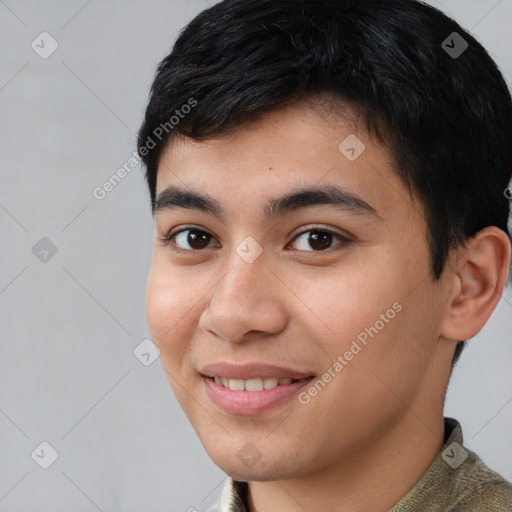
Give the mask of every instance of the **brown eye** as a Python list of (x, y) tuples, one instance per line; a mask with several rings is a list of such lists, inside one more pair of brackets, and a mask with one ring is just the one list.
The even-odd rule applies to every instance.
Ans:
[(333, 232), (329, 230), (316, 228), (317, 229), (311, 229), (300, 234), (295, 239), (299, 250), (313, 252), (318, 252), (327, 250), (332, 248), (332, 244), (335, 239), (342, 241), (338, 245), (343, 245), (351, 241), (349, 239), (339, 234)]
[(208, 244), (212, 236), (203, 231), (197, 230), (186, 230), (184, 233), (188, 231), (188, 235), (186, 237), (186, 242), (194, 249), (202, 249), (208, 246)]
[(213, 236), (203, 230), (189, 227), (176, 232), (161, 240), (164, 245), (171, 243), (177, 251), (178, 250), (191, 252), (197, 250), (206, 249), (213, 238)]
[(316, 231), (312, 231), (308, 239), (308, 243), (312, 248), (320, 250), (328, 249), (331, 245), (333, 237), (331, 233)]

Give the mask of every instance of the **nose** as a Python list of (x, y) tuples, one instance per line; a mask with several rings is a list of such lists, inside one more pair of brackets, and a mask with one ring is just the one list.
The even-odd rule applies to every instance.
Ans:
[(235, 253), (230, 260), (230, 265), (227, 271), (211, 291), (211, 296), (208, 307), (202, 313), (199, 322), (199, 328), (224, 340), (234, 343), (240, 343), (253, 336), (261, 336), (280, 333), (287, 326), (287, 317), (284, 298), (285, 288), (281, 282), (267, 266), (265, 257), (262, 253), (255, 261), (249, 263)]

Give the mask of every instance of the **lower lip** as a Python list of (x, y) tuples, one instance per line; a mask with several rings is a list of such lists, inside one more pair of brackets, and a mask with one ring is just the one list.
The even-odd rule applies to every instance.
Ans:
[(231, 390), (221, 385), (216, 384), (212, 378), (203, 377), (208, 395), (213, 402), (230, 414), (245, 415), (255, 414), (267, 411), (282, 402), (290, 399), (301, 388), (309, 383), (314, 378), (311, 377), (299, 380), (288, 385), (279, 385), (272, 389), (257, 391), (241, 391)]

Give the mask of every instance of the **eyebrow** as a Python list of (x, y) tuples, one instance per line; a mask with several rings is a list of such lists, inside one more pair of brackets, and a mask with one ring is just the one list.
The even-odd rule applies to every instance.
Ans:
[[(279, 197), (270, 198), (263, 207), (262, 216), (264, 220), (270, 221), (296, 210), (316, 206), (326, 205), (355, 214), (363, 214), (382, 219), (373, 206), (355, 194), (344, 189), (331, 185), (297, 189)], [(156, 198), (153, 213), (155, 215), (160, 212), (179, 208), (194, 209), (212, 215), (220, 220), (224, 218), (224, 210), (218, 201), (207, 194), (191, 191), (174, 186), (170, 186), (159, 193)]]

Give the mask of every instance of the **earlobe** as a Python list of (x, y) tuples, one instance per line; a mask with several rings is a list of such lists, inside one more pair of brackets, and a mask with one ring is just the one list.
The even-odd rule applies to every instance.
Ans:
[(490, 226), (482, 230), (473, 238), (468, 241), (465, 249), (460, 249), (457, 253), (456, 262), (451, 270), (452, 278), (457, 281), (451, 289), (452, 296), (448, 298), (446, 314), (442, 326), (441, 336), (454, 340), (465, 340), (474, 337), (483, 327), (492, 314), (500, 299), (507, 279), (510, 261), (511, 249), (510, 240), (505, 232), (494, 226)]

